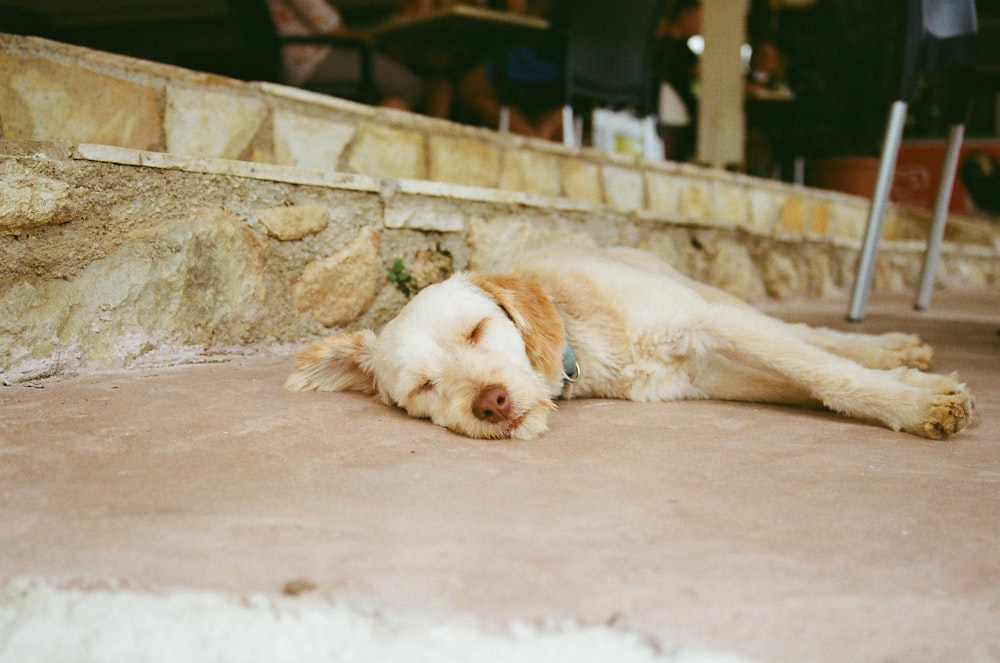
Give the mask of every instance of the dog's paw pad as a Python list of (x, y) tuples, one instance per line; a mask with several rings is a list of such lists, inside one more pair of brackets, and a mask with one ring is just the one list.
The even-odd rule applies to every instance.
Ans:
[(901, 367), (908, 367), (926, 371), (932, 368), (934, 355), (932, 347), (926, 344), (916, 335), (900, 333), (890, 333), (882, 335), (882, 360), (885, 364), (884, 368)]
[(900, 365), (918, 369), (922, 371), (929, 371), (933, 366), (933, 349), (928, 345), (923, 344), (905, 349), (900, 354)]
[(924, 407), (919, 425), (909, 429), (909, 432), (931, 439), (944, 440), (961, 431), (971, 422), (973, 411), (973, 401), (971, 396), (964, 386), (956, 384), (953, 388), (935, 394)]

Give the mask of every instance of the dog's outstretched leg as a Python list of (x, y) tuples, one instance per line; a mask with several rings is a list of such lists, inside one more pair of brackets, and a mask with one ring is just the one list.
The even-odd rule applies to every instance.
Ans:
[[(934, 439), (945, 439), (966, 427), (971, 419), (973, 404), (968, 390), (955, 377), (922, 373), (912, 368), (881, 370), (866, 367), (844, 357), (814, 346), (801, 337), (801, 330), (760, 313), (731, 307), (707, 305), (701, 312), (696, 326), (703, 345), (709, 352), (716, 351), (738, 364), (780, 376), (796, 387), (831, 409), (846, 415), (879, 422), (890, 428)], [(754, 398), (752, 386), (743, 385), (726, 394), (726, 386), (717, 382), (703, 387), (715, 397), (745, 400), (769, 400), (766, 393)]]
[[(833, 353), (846, 357), (871, 368), (888, 369), (904, 366), (927, 371), (932, 367), (933, 350), (915, 335), (902, 333), (868, 334), (852, 332), (844, 332), (797, 323), (788, 325), (794, 333), (810, 344)], [(711, 304), (726, 304), (736, 308), (760, 314), (758, 310), (746, 302), (722, 290), (691, 279), (655, 256), (638, 250), (618, 247), (604, 250), (603, 253), (625, 263), (647, 271), (664, 275), (694, 291)]]
[(793, 332), (808, 343), (817, 347), (850, 359), (870, 368), (887, 369), (899, 367), (911, 367), (924, 371), (932, 369), (933, 349), (916, 335), (896, 332), (880, 334), (869, 334), (846, 332), (810, 326), (799, 323), (791, 326)]

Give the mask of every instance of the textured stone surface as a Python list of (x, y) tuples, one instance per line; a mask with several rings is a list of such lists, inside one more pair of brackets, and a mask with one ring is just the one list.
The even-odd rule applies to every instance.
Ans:
[(353, 321), (371, 305), (377, 292), (377, 282), (381, 274), (378, 258), (379, 235), (376, 231), (366, 228), (346, 247), (328, 257), (310, 262), (292, 285), (292, 296), (298, 311), (307, 313), (324, 325), (330, 327), (347, 324)]
[(712, 212), (712, 204), (710, 192), (711, 188), (711, 182), (695, 180), (686, 177), (684, 184), (679, 193), (677, 210), (680, 216), (699, 219), (709, 217)]
[(556, 156), (527, 149), (510, 149), (505, 152), (502, 167), (499, 186), (504, 189), (516, 191), (522, 191), (550, 196), (560, 196), (562, 188), (558, 160)]
[(75, 189), (66, 183), (31, 171), (23, 168), (13, 161), (0, 162), (0, 188), (3, 192), (0, 196), (0, 235), (13, 235), (39, 227), (67, 222), (72, 218), (74, 210), (73, 195), (86, 193)]
[(429, 141), (430, 168), (428, 176), (431, 180), (456, 184), (489, 187), (497, 187), (500, 168), (500, 149), (484, 141), (465, 137), (447, 136), (430, 136)]
[(751, 256), (747, 244), (730, 237), (717, 239), (708, 250), (703, 252), (710, 261), (703, 269), (700, 278), (709, 284), (727, 291), (747, 301), (758, 301), (765, 295), (765, 283), (766, 275), (762, 275)]
[(593, 238), (586, 233), (584, 228), (572, 224), (549, 219), (544, 220), (498, 214), (490, 218), (477, 218), (470, 223), (469, 241), (471, 252), (470, 269), (487, 272), (499, 272), (504, 270), (519, 257), (533, 248), (560, 244), (590, 247), (596, 244)]
[(811, 206), (810, 201), (803, 196), (798, 194), (794, 194), (787, 197), (781, 209), (780, 216), (778, 222), (778, 229), (786, 233), (801, 234), (805, 233), (811, 220), (808, 216)]
[(36, 57), (21, 57), (0, 51), (0, 136), (9, 139), (34, 139), (105, 143), (140, 149), (155, 149), (163, 144), (160, 95), (155, 88), (116, 78), (78, 66), (71, 66)]
[(634, 211), (644, 208), (644, 190), (642, 174), (637, 170), (615, 165), (607, 165), (602, 169), (602, 173), (606, 203), (614, 209), (622, 211)]
[(432, 249), (421, 249), (416, 252), (413, 259), (404, 263), (404, 268), (410, 279), (406, 284), (408, 291), (413, 294), (428, 286), (446, 279), (454, 272), (454, 259), (450, 252), (439, 247)]
[(675, 175), (661, 172), (647, 172), (646, 177), (646, 186), (648, 202), (648, 209), (653, 212), (669, 215), (678, 215), (679, 183), (682, 179)]
[(748, 224), (751, 229), (759, 233), (770, 233), (773, 229), (780, 213), (786, 194), (769, 187), (752, 188), (748, 193), (749, 203), (749, 215)]
[(600, 169), (596, 164), (576, 158), (562, 159), (561, 167), (563, 195), (567, 197), (597, 203), (603, 202), (603, 198)]
[(861, 239), (866, 221), (866, 210), (859, 205), (836, 200), (831, 200), (830, 220), (825, 232), (826, 236), (835, 239)]
[(273, 139), (275, 162), (279, 164), (324, 171), (337, 170), (342, 153), (355, 135), (354, 124), (333, 122), (325, 118), (288, 111), (276, 111), (273, 115)]
[(749, 216), (749, 206), (746, 199), (746, 190), (743, 185), (733, 184), (720, 180), (713, 183), (712, 189), (713, 205), (713, 214), (716, 218), (743, 226), (747, 223)]
[(828, 200), (818, 199), (813, 199), (808, 209), (808, 213), (810, 217), (808, 227), (808, 232), (817, 236), (828, 236), (833, 215), (832, 203)]
[(278, 207), (261, 210), (257, 220), (266, 228), (269, 235), (283, 241), (297, 240), (325, 229), (330, 221), (330, 215), (325, 208), (315, 204), (300, 204), (283, 207)]
[(387, 228), (398, 229), (408, 229), (435, 232), (443, 232), (452, 233), (465, 231), (465, 215), (447, 201), (406, 198), (407, 199), (393, 199), (386, 207), (384, 213), (384, 224)]
[(422, 179), (427, 176), (426, 162), (427, 158), (423, 134), (413, 130), (407, 130), (364, 122), (358, 128), (356, 138), (352, 145), (348, 166), (352, 172), (387, 177)]
[(768, 295), (777, 298), (786, 298), (797, 292), (801, 292), (803, 287), (803, 280), (802, 275), (796, 267), (795, 263), (789, 256), (774, 252), (765, 257), (763, 275)]
[(48, 276), (20, 279), (10, 286), (0, 306), (0, 356), (9, 373), (45, 374), (84, 364), (91, 366), (128, 366), (140, 360), (176, 360), (179, 355), (196, 355), (211, 345), (236, 345), (260, 336), (257, 330), (267, 316), (267, 289), (263, 273), (264, 248), (239, 219), (219, 209), (196, 209), (188, 219), (157, 228), (142, 240), (131, 242), (86, 266), (70, 280)]
[(268, 111), (267, 105), (259, 99), (246, 95), (241, 95), (229, 88), (193, 87), (173, 85), (167, 89), (167, 102), (164, 120), (167, 151), (183, 155), (237, 159), (249, 152), (252, 140), (260, 130)]

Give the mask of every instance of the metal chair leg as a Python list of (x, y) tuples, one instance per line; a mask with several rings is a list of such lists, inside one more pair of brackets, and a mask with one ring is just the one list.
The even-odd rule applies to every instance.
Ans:
[(957, 169), (960, 151), (964, 137), (965, 124), (953, 124), (950, 129), (947, 146), (936, 198), (932, 224), (930, 229), (917, 297), (914, 306), (918, 310), (925, 310), (929, 308), (935, 280), (937, 264), (939, 259), (953, 186)]
[(563, 142), (566, 146), (575, 147), (577, 144), (575, 126), (573, 115), (573, 109), (571, 105), (567, 104), (562, 107), (562, 120)]
[(510, 121), (510, 107), (506, 105), (500, 106), (498, 131), (501, 133), (509, 133)]
[(882, 148), (881, 159), (875, 189), (872, 195), (864, 240), (858, 263), (848, 315), (850, 321), (862, 321), (870, 292), (879, 240), (881, 235), (885, 212), (888, 203), (907, 112), (907, 103), (903, 101), (895, 101), (892, 106)]

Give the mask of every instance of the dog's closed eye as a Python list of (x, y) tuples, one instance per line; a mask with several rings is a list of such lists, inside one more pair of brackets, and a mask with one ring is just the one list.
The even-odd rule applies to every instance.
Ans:
[(476, 345), (485, 333), (488, 322), (488, 318), (484, 318), (477, 323), (466, 335), (466, 341), (471, 345)]

